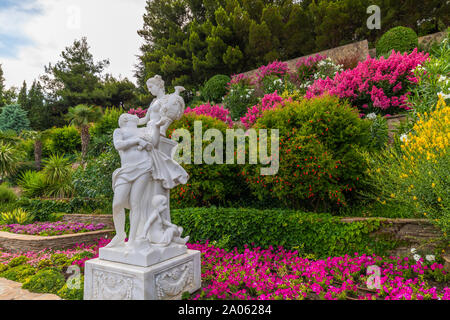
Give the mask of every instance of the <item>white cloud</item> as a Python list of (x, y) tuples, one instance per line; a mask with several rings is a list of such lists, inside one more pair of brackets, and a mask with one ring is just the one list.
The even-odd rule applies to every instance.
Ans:
[(3, 68), (7, 86), (21, 86), (24, 79), (29, 84), (40, 75), (44, 73), (44, 66), (60, 60), (59, 54), (76, 39), (86, 36), (95, 60), (110, 59), (110, 65), (106, 72), (111, 73), (115, 76), (127, 77), (133, 81), (134, 66), (137, 62), (136, 56), (142, 43), (141, 39), (137, 34), (137, 30), (142, 29), (146, 0), (36, 0), (34, 6), (40, 7), (40, 13), (34, 13), (26, 14), (22, 11), (4, 10), (0, 9), (0, 22), (7, 21), (4, 16), (10, 16), (11, 23), (7, 23), (2, 29), (10, 33), (17, 32), (31, 41), (19, 46), (16, 57), (0, 57), (0, 62)]

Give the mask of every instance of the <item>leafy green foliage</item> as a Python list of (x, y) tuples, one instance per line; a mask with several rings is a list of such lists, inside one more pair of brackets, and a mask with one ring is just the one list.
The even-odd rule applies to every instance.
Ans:
[(227, 85), (231, 80), (230, 76), (224, 75), (215, 75), (207, 81), (203, 88), (201, 92), (203, 97), (210, 102), (220, 103), (227, 92)]
[(364, 161), (358, 149), (367, 147), (369, 136), (369, 123), (360, 119), (356, 111), (346, 102), (342, 102), (337, 97), (324, 96), (324, 97), (287, 103), (284, 107), (265, 111), (262, 117), (256, 122), (255, 129), (265, 129), (278, 128), (280, 137), (279, 170), (275, 175), (260, 176), (260, 169), (263, 165), (247, 165), (242, 174), (248, 179), (251, 188), (256, 196), (260, 199), (273, 197), (282, 201), (287, 207), (325, 212), (335, 209), (342, 205), (346, 205), (355, 199), (354, 193), (364, 172)]
[(44, 142), (44, 151), (47, 155), (52, 154), (73, 154), (77, 151), (81, 151), (81, 137), (79, 131), (73, 126), (66, 126), (61, 128), (56, 128), (50, 129), (48, 133), (47, 138)]
[(36, 269), (29, 265), (25, 264), (21, 264), (13, 267), (9, 267), (8, 269), (1, 273), (0, 272), (0, 277), (2, 277), (12, 281), (20, 282), (24, 283), (25, 282), (36, 273)]
[[(222, 159), (222, 164), (215, 164), (209, 165), (203, 162), (200, 164), (194, 164), (194, 121), (201, 121), (203, 133), (207, 130), (211, 128), (219, 130), (225, 138), (228, 126), (223, 122), (217, 119), (211, 117), (189, 113), (184, 115), (182, 119), (173, 123), (169, 128), (167, 133), (170, 138), (174, 130), (179, 129), (185, 129), (190, 132), (191, 142), (190, 164), (180, 163), (189, 175), (189, 179), (187, 184), (178, 186), (171, 191), (171, 205), (179, 207), (218, 205), (223, 205), (228, 203), (235, 202), (237, 198), (245, 202), (247, 188), (242, 177), (238, 175), (239, 165), (227, 165), (225, 159), (225, 152), (223, 152)], [(206, 148), (211, 142), (205, 141), (201, 150), (202, 154)], [(225, 139), (223, 139), (223, 150), (226, 150)], [(180, 152), (180, 159), (184, 155)]]
[(22, 153), (17, 150), (11, 145), (0, 140), (0, 175), (2, 178), (15, 173), (18, 167), (20, 162), (19, 162), (22, 158)]
[(261, 210), (237, 208), (190, 208), (172, 210), (172, 219), (175, 224), (184, 226), (184, 233), (191, 235), (190, 241), (198, 241), (203, 242), (207, 240), (220, 242), (223, 248), (230, 249), (236, 247), (242, 250), (246, 245), (259, 246), (266, 248), (271, 245), (275, 247), (282, 246), (287, 249), (297, 250), (302, 254), (314, 254), (319, 258), (349, 254), (356, 252), (369, 254), (374, 253), (381, 254), (393, 247), (395, 243), (373, 238), (370, 234), (381, 227), (381, 222), (375, 219), (371, 221), (361, 221), (349, 223), (341, 222), (339, 218), (326, 214), (313, 214), (290, 210)]
[(15, 209), (11, 212), (6, 212), (0, 213), (0, 224), (19, 224), (24, 225), (32, 223), (34, 219), (33, 215), (19, 208)]
[(69, 288), (67, 283), (65, 283), (63, 287), (59, 290), (58, 289), (57, 295), (61, 297), (62, 299), (67, 300), (83, 300), (84, 290), (84, 277), (82, 274), (80, 277), (80, 286), (77, 290), (77, 288)]
[(405, 52), (409, 53), (418, 47), (418, 37), (414, 30), (410, 28), (404, 27), (399, 26), (391, 29), (382, 36), (376, 44), (377, 56), (385, 56), (390, 54), (394, 50), (398, 52), (404, 53)]
[(230, 111), (230, 115), (233, 121), (235, 121), (246, 114), (248, 108), (256, 104), (258, 100), (255, 94), (255, 90), (246, 85), (242, 84), (232, 84), (229, 91), (223, 100), (224, 106)]
[(1, 184), (3, 185), (0, 185), (0, 203), (9, 203), (15, 201), (17, 198), (17, 196), (13, 190), (6, 185), (5, 184)]
[(45, 191), (48, 186), (45, 176), (42, 172), (38, 172), (30, 170), (28, 170), (22, 173), (18, 181), (18, 185), (22, 188), (23, 195), (27, 197), (36, 197), (44, 195)]
[(65, 283), (65, 279), (59, 270), (51, 268), (47, 268), (45, 269), (40, 269), (37, 273), (33, 275), (26, 281), (22, 287), (23, 289), (27, 289), (31, 292), (40, 293), (50, 293), (55, 294), (63, 287)]

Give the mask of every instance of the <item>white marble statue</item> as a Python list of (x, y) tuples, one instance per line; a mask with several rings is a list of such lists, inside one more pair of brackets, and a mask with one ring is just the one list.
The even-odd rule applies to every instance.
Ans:
[[(179, 93), (184, 89), (177, 86), (175, 93), (166, 95), (164, 91), (164, 83), (160, 76), (155, 76), (147, 81), (148, 90), (156, 97), (150, 106), (145, 117), (140, 120), (136, 115), (122, 114), (119, 119), (119, 128), (114, 131), (114, 146), (118, 150), (121, 160), (121, 167), (113, 173), (112, 181), (114, 193), (113, 206), (113, 218), (116, 231), (116, 235), (105, 248), (115, 250), (101, 250), (100, 258), (124, 261), (121, 256), (117, 258), (117, 254), (127, 256), (133, 252), (145, 257), (159, 248), (159, 256), (165, 257), (186, 251), (186, 243), (189, 237), (181, 238), (183, 229), (171, 223), (168, 200), (171, 189), (180, 184), (185, 184), (188, 179), (188, 175), (184, 169), (172, 159), (171, 155), (164, 152), (160, 146), (162, 141), (168, 145), (170, 141), (165, 136), (165, 132), (170, 124), (181, 117), (184, 111), (184, 102)], [(125, 209), (130, 209), (130, 229), (128, 242), (125, 242)], [(164, 254), (165, 247), (174, 247), (170, 254)], [(154, 260), (148, 258), (146, 263), (150, 263)], [(139, 129), (138, 125), (147, 125)], [(159, 257), (158, 262), (163, 258)]]

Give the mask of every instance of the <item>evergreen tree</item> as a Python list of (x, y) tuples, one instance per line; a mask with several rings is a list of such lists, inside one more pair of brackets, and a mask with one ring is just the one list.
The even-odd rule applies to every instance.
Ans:
[(44, 130), (52, 127), (51, 114), (49, 107), (45, 102), (45, 98), (42, 86), (39, 81), (35, 80), (32, 85), (29, 91), (28, 96), (28, 102), (29, 106), (28, 119), (29, 117), (31, 127), (35, 130)]
[(23, 81), (23, 84), (21, 90), (20, 90), (18, 95), (17, 102), (24, 110), (29, 112), (29, 107), (27, 91), (27, 86), (26, 81)]
[(1, 63), (0, 65), (0, 108), (4, 106), (4, 102), (3, 93), (5, 89), (5, 85), (4, 82), (5, 80), (3, 76), (3, 71)]
[(0, 130), (3, 131), (9, 130), (13, 130), (19, 134), (22, 130), (30, 130), (30, 123), (27, 117), (27, 112), (23, 109), (22, 109), (20, 105), (14, 104), (16, 105), (7, 105), (3, 107), (0, 116)]
[(45, 75), (41, 77), (47, 94), (47, 98), (55, 124), (62, 125), (62, 116), (67, 113), (69, 108), (81, 104), (94, 104), (96, 100), (101, 99), (103, 96), (101, 89), (101, 75), (104, 70), (109, 64), (109, 60), (103, 60), (95, 63), (93, 57), (89, 50), (89, 46), (85, 37), (80, 40), (75, 40), (71, 46), (65, 48), (61, 55), (62, 60), (53, 65), (50, 63), (45, 68)]

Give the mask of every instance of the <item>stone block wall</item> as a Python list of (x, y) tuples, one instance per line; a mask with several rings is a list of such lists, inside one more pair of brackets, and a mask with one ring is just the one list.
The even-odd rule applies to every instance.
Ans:
[(370, 218), (356, 217), (354, 218), (343, 218), (341, 221), (349, 223), (359, 221), (381, 219), (383, 224), (381, 228), (372, 235), (376, 236), (381, 235), (400, 242), (402, 244), (390, 253), (395, 256), (403, 256), (411, 254), (411, 249), (415, 248), (419, 250), (423, 250), (431, 254), (439, 243), (442, 236), (442, 232), (428, 220), (424, 219), (400, 219)]
[(92, 224), (97, 224), (101, 223), (105, 224), (108, 229), (113, 229), (114, 227), (113, 218), (112, 220), (112, 215), (104, 214), (99, 214), (95, 215), (89, 214), (66, 214), (65, 216), (64, 214), (62, 221), (65, 222), (80, 223), (89, 224), (94, 223)]

